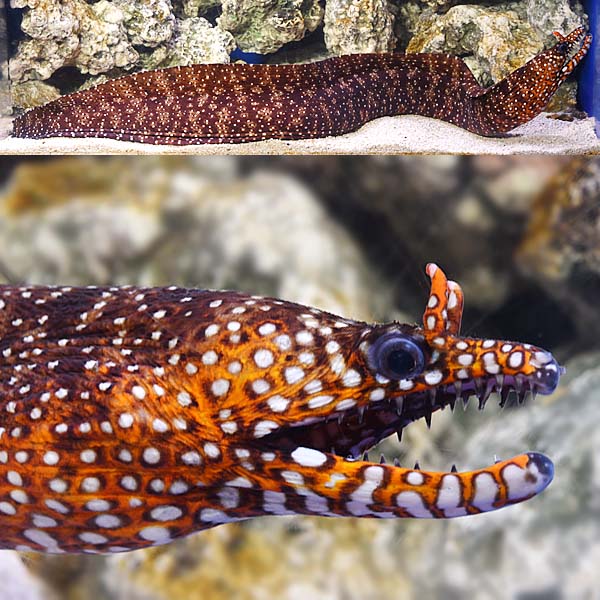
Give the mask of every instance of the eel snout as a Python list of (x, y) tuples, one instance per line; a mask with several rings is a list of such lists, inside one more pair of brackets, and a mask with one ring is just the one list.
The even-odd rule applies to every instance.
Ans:
[(258, 445), (271, 453), (272, 461), (267, 466), (269, 479), (285, 481), (285, 489), (267, 503), (265, 511), (279, 514), (302, 513), (341, 516), (450, 518), (491, 511), (526, 500), (542, 492), (553, 479), (554, 467), (550, 458), (535, 452), (528, 452), (474, 471), (457, 472), (455, 468), (446, 472), (424, 471), (416, 464), (414, 469), (403, 468), (396, 459), (390, 465), (382, 455), (379, 463), (369, 461), (368, 450), (393, 433), (400, 438), (404, 427), (423, 417), (430, 426), (432, 413), (449, 405), (452, 410), (459, 399), (465, 404), (474, 396), (482, 410), (492, 394), (496, 392), (503, 407), (512, 393), (520, 405), (528, 394), (549, 394), (554, 391), (564, 370), (550, 353), (536, 346), (515, 342), (460, 337), (463, 297), (460, 286), (447, 278), (435, 264), (429, 264), (426, 269), (432, 283), (422, 327), (395, 324), (370, 326), (357, 336), (359, 341), (355, 355), (347, 358), (348, 365), (355, 369), (363, 386), (362, 390), (353, 390), (352, 401), (324, 406), (313, 412), (312, 418), (292, 426), (284, 426), (259, 440)]

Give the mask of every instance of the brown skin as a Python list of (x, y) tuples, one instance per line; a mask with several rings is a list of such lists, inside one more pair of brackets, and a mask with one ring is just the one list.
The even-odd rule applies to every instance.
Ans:
[(443, 54), (368, 54), (337, 57), (317, 63), (261, 66), (234, 64), (193, 65), (138, 73), (105, 83), (88, 90), (67, 95), (15, 118), (13, 133), (16, 137), (102, 137), (153, 144), (180, 145), (214, 143), (237, 143), (273, 139), (295, 139), (325, 137), (354, 131), (367, 122), (379, 117), (406, 114), (416, 114), (440, 119), (481, 135), (496, 135), (509, 131), (531, 119), (542, 111), (559, 86), (587, 52), (591, 39), (580, 27), (497, 84), (489, 88), (481, 88), (464, 62), (459, 58)]

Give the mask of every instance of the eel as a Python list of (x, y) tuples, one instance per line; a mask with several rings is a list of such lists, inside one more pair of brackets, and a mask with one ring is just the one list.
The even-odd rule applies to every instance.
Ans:
[(0, 286), (0, 548), (53, 553), (119, 553), (164, 543), (219, 524), (265, 515), (307, 514), (335, 517), (446, 518), (483, 513), (529, 499), (544, 490), (553, 478), (553, 463), (542, 454), (528, 452), (478, 470), (438, 472), (405, 468), (394, 462), (371, 462), (364, 452), (417, 419), (431, 420), (432, 413), (476, 395), (481, 409), (495, 390), (503, 405), (513, 389), (521, 401), (526, 393), (551, 394), (563, 371), (550, 353), (529, 344), (459, 336), (463, 299), (461, 288), (432, 263), (425, 268), (433, 283), (421, 326), (396, 323), (366, 324), (286, 301), (237, 293), (177, 288)]
[(14, 120), (13, 136), (30, 138), (63, 137), (95, 137), (154, 144), (184, 145), (214, 143), (238, 143), (272, 139), (288, 140), (332, 136), (354, 131), (366, 123), (379, 117), (406, 114), (421, 115), (443, 120), (480, 135), (493, 136), (507, 132), (533, 118), (543, 110), (560, 85), (583, 58), (592, 42), (582, 27), (565, 37), (555, 32), (558, 42), (490, 88), (481, 87), (463, 60), (446, 54), (409, 54), (393, 53), (346, 55), (308, 64), (268, 65), (227, 64), (194, 65), (141, 72), (107, 82), (90, 89), (70, 94), (28, 111)]

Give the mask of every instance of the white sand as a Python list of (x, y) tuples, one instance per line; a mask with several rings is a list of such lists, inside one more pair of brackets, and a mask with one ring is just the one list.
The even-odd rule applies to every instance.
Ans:
[(543, 114), (502, 138), (487, 138), (475, 135), (456, 127), (437, 120), (416, 116), (385, 117), (369, 123), (356, 132), (341, 136), (309, 140), (286, 141), (278, 140), (240, 144), (216, 145), (160, 146), (91, 138), (74, 139), (58, 138), (35, 140), (6, 137), (9, 127), (8, 119), (0, 120), (0, 154), (199, 154), (203, 155), (250, 154), (264, 155), (297, 154), (539, 154), (600, 154), (600, 140), (595, 136), (593, 118), (568, 122), (552, 119)]

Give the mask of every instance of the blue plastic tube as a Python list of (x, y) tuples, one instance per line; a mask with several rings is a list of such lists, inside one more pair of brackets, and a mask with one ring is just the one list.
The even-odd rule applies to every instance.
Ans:
[(579, 100), (582, 107), (590, 116), (594, 116), (596, 120), (596, 133), (600, 138), (600, 0), (585, 0), (585, 4), (590, 23), (590, 31), (593, 36), (592, 46), (582, 64), (579, 76)]

